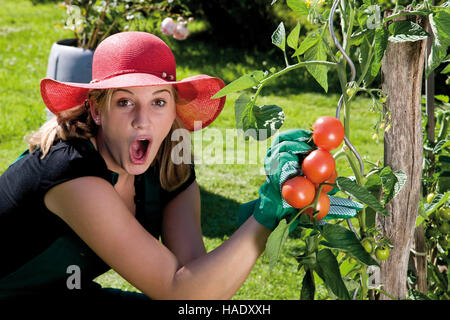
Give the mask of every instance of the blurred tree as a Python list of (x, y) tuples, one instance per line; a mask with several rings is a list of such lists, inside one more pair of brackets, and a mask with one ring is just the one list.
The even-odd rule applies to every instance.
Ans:
[(249, 48), (266, 49), (272, 46), (270, 39), (272, 34), (280, 22), (274, 11), (274, 6), (270, 6), (270, 1), (266, 0), (230, 0), (221, 2), (206, 0), (186, 0), (186, 4), (195, 16), (200, 16), (208, 22), (210, 26), (208, 32), (211, 36), (211, 42), (216, 40), (231, 46), (241, 48)]

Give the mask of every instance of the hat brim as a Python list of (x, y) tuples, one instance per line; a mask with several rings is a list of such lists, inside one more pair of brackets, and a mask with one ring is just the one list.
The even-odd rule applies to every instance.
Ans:
[(144, 73), (127, 73), (93, 83), (84, 83), (62, 82), (48, 78), (44, 78), (40, 84), (41, 95), (45, 104), (50, 111), (55, 114), (60, 112), (83, 104), (87, 98), (89, 90), (96, 89), (107, 89), (163, 85), (172, 85), (176, 88), (178, 97), (177, 102), (177, 115), (183, 122), (186, 128), (191, 131), (204, 128), (217, 118), (225, 103), (225, 97), (214, 99), (210, 98), (226, 85), (221, 79), (205, 75), (197, 75), (178, 81), (167, 81), (155, 75)]

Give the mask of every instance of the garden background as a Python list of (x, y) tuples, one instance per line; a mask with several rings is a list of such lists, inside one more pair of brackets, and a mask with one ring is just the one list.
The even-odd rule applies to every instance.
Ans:
[[(72, 33), (57, 26), (63, 24), (65, 13), (56, 2), (44, 1), (34, 4), (29, 0), (0, 0), (0, 9), (0, 170), (1, 174), (27, 147), (24, 136), (39, 128), (45, 121), (45, 107), (40, 96), (39, 82), (46, 75), (47, 61), (52, 44), (59, 40), (72, 37)], [(178, 79), (202, 73), (222, 78), (226, 84), (251, 71), (282, 67), (284, 62), (276, 47), (258, 46), (261, 41), (246, 28), (241, 28), (240, 37), (228, 37), (236, 31), (230, 26), (211, 32), (212, 28), (206, 17), (196, 16), (195, 21), (189, 24), (190, 36), (185, 40), (179, 41), (155, 31), (173, 50), (177, 63), (177, 75)], [(196, 173), (202, 196), (202, 226), (206, 248), (210, 251), (218, 246), (237, 229), (237, 211), (240, 204), (258, 197), (258, 189), (265, 179), (260, 173), (264, 152), (259, 152), (258, 164), (196, 164)], [(259, 98), (262, 104), (275, 104), (283, 108), (287, 119), (281, 129), (300, 128), (310, 129), (316, 118), (325, 115), (334, 115), (339, 96), (337, 92), (337, 79), (329, 78), (330, 88), (326, 95), (304, 68), (285, 75), (278, 83), (265, 89), (264, 96)], [(304, 270), (298, 271), (293, 249), (299, 246), (299, 234), (293, 231), (284, 247), (280, 262), (270, 272), (266, 256), (259, 259), (248, 278), (233, 299), (298, 299)], [(370, 110), (371, 104), (369, 99), (359, 96), (352, 103), (352, 144), (371, 162), (383, 161), (383, 130), (376, 132), (374, 128), (380, 115)], [(209, 128), (222, 131), (235, 128), (234, 104), (239, 94), (230, 94), (227, 99), (223, 112)], [(103, 286), (135, 291), (137, 290), (111, 270), (95, 280)], [(294, 26), (298, 19), (290, 14), (282, 2), (273, 6), (273, 26), (277, 25), (281, 18)], [(338, 175), (349, 176), (351, 172), (343, 158), (337, 161)], [(321, 279), (317, 278), (317, 299), (328, 299), (327, 292), (321, 284)], [(302, 26), (301, 34), (304, 35), (315, 27), (300, 19)], [(246, 144), (247, 150), (252, 141), (245, 142), (240, 136), (234, 141)], [(245, 17), (245, 8), (240, 8), (240, 14)], [(215, 141), (203, 141), (204, 146)], [(268, 38), (264, 43), (270, 43), (270, 32)], [(265, 152), (266, 142), (261, 144)], [(196, 135), (193, 140), (202, 138)], [(270, 0), (265, 4), (270, 7)]]

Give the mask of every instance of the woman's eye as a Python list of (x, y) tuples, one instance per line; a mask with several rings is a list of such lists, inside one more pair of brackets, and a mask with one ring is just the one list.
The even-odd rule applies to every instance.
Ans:
[(166, 103), (166, 101), (161, 99), (158, 99), (154, 101), (154, 104), (159, 107), (164, 107)]
[(130, 100), (122, 99), (118, 101), (118, 105), (121, 107), (127, 107), (132, 105), (132, 102)]

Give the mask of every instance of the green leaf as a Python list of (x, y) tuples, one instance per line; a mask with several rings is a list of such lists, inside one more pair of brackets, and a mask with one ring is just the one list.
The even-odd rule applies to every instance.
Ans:
[(374, 173), (367, 177), (364, 187), (368, 190), (376, 197), (380, 194), (379, 193), (381, 186), (381, 179), (379, 173)]
[(238, 98), (235, 102), (235, 118), (236, 128), (243, 128), (243, 115), (250, 110), (251, 111), (253, 103), (252, 102), (250, 98), (247, 94), (243, 93)]
[(428, 58), (428, 65), (425, 76), (428, 78), (429, 74), (442, 63), (445, 59), (447, 55), (448, 46), (450, 45), (450, 13), (443, 10), (439, 10), (438, 12), (429, 15), (429, 20), (430, 26), (433, 32), (433, 42), (431, 52)]
[(441, 150), (449, 146), (450, 146), (450, 140), (446, 139), (445, 140), (441, 140), (437, 143), (433, 149), (433, 153), (436, 154), (440, 153)]
[(389, 215), (385, 208), (381, 205), (379, 201), (371, 194), (369, 190), (359, 185), (355, 182), (345, 177), (337, 177), (336, 180), (337, 187), (343, 192), (349, 195), (363, 203), (371, 207), (378, 212), (386, 216)]
[(371, 208), (372, 207), (367, 207), (365, 211), (366, 216), (365, 217), (366, 226), (368, 229), (373, 228), (375, 227), (376, 219), (376, 211)]
[(394, 190), (394, 186), (397, 181), (397, 180), (396, 176), (392, 173), (392, 171), (390, 167), (385, 167), (380, 173), (380, 175), (382, 186), (383, 195), (382, 200), (382, 204), (384, 205), (390, 201), (393, 197)]
[(394, 42), (419, 41), (420, 40), (426, 39), (429, 35), (421, 26), (411, 21), (405, 20), (401, 20), (399, 21), (395, 21), (389, 25), (389, 31), (391, 35), (389, 38), (389, 41)]
[(431, 203), (427, 203), (423, 199), (419, 204), (423, 203), (422, 204), (423, 208), (419, 208), (419, 215), (416, 220), (416, 227), (420, 225), (424, 220), (428, 220), (429, 215), (442, 206), (450, 197), (450, 191), (449, 191), (442, 194), (437, 194), (433, 199)]
[(441, 74), (445, 74), (450, 73), (450, 62), (441, 72)]
[(382, 186), (383, 193), (383, 197), (382, 201), (383, 205), (387, 204), (390, 201), (398, 194), (404, 185), (407, 179), (406, 175), (403, 171), (399, 170), (394, 173), (390, 167), (385, 167), (380, 173), (381, 182)]
[(315, 33), (311, 33), (304, 39), (298, 48), (292, 56), (293, 57), (304, 54), (307, 50), (314, 46), (320, 40), (321, 40), (320, 36)]
[(255, 138), (258, 140), (264, 140), (273, 135), (282, 125), (284, 123), (285, 115), (281, 107), (274, 105), (255, 106), (252, 108), (253, 115), (256, 121), (256, 128), (255, 126), (257, 136)]
[(287, 38), (287, 42), (288, 46), (295, 50), (298, 48), (299, 37), (301, 28), (299, 23), (297, 23), (295, 27), (290, 33)]
[[(370, 51), (370, 43), (373, 41), (363, 41), (361, 45), (359, 47), (359, 52), (358, 59), (360, 66), (361, 70), (362, 70), (367, 66), (365, 65), (369, 65), (369, 69), (365, 76), (363, 80), (365, 85), (363, 86), (368, 87), (370, 84), (374, 79), (373, 75), (372, 77), (372, 72), (374, 73), (378, 73), (379, 69), (381, 66), (381, 62), (379, 63), (375, 62), (374, 55), (369, 55)], [(373, 34), (375, 34), (375, 31), (373, 31)]]
[(440, 94), (441, 95), (435, 95), (434, 98), (439, 101), (446, 103), (449, 103), (450, 102), (450, 98), (449, 96)]
[(300, 296), (300, 300), (314, 300), (315, 290), (315, 284), (314, 279), (313, 272), (311, 269), (307, 269), (304, 277), (302, 283), (302, 287)]
[(286, 34), (284, 24), (282, 21), (278, 26), (277, 28), (272, 35), (271, 40), (272, 38), (272, 43), (282, 50), (283, 51), (285, 51), (286, 39)]
[(372, 62), (370, 72), (372, 77), (376, 77), (378, 74), (381, 67), (381, 62), (388, 44), (388, 38), (389, 36), (388, 31), (383, 25), (382, 27), (375, 30), (375, 37), (374, 54), (374, 58)]
[(340, 299), (345, 300), (349, 300), (351, 299), (347, 289), (342, 279), (339, 268), (336, 258), (333, 254), (330, 249), (323, 249), (318, 252), (317, 256), (317, 260), (318, 264), (315, 270), (322, 279), (327, 287)]
[(361, 44), (364, 40), (367, 36), (368, 37), (374, 32), (373, 29), (369, 29), (365, 28), (367, 29), (360, 29), (353, 33), (351, 36), (350, 40), (352, 45), (356, 45), (357, 46)]
[(270, 105), (258, 106), (254, 105), (254, 101), (246, 94), (241, 94), (235, 103), (235, 116), (236, 128), (244, 130), (244, 137), (252, 137), (257, 140), (264, 140), (272, 136), (282, 125), (284, 123), (285, 115), (282, 109), (275, 105)]
[(306, 3), (301, 0), (287, 0), (287, 3), (288, 7), (292, 9), (296, 14), (305, 16), (309, 14), (309, 11), (307, 7)]
[[(321, 38), (320, 38), (318, 42), (312, 47), (307, 50), (304, 55), (304, 59), (307, 61), (326, 61), (327, 59), (326, 47)], [(326, 93), (328, 90), (328, 67), (321, 65), (309, 65), (305, 67), (308, 71), (324, 89)]]
[(311, 252), (298, 257), (297, 256), (297, 260), (301, 266), (306, 266), (305, 269), (311, 268), (313, 269), (316, 267), (317, 263), (317, 261), (316, 252)]
[(424, 204), (425, 214), (428, 216), (433, 212), (444, 204), (449, 199), (450, 195), (450, 191), (446, 192), (444, 193), (446, 194), (437, 194), (430, 203), (426, 203)]
[(337, 224), (329, 224), (320, 225), (319, 228), (321, 234), (326, 241), (322, 241), (321, 244), (331, 248), (336, 248), (348, 252), (363, 263), (367, 265), (374, 265), (378, 266), (378, 263), (369, 255), (356, 237), (354, 233), (346, 228), (341, 226)]
[(397, 195), (401, 190), (405, 184), (407, 180), (407, 176), (405, 172), (401, 170), (398, 170), (394, 172), (395, 177), (396, 175), (397, 181), (394, 187), (394, 193), (393, 197), (397, 196)]
[(418, 227), (424, 220), (428, 220), (428, 216), (426, 215), (424, 207), (424, 202), (427, 200), (425, 199), (421, 199), (421, 201), (419, 201), (418, 208), (418, 215), (416, 219), (416, 223), (415, 227)]
[(269, 236), (266, 244), (265, 253), (269, 260), (269, 266), (271, 270), (274, 267), (278, 260), (283, 246), (287, 239), (289, 232), (289, 226), (286, 221), (286, 219), (283, 219)]
[(252, 73), (244, 75), (233, 81), (216, 93), (211, 99), (219, 98), (227, 95), (233, 92), (235, 92), (250, 88), (258, 85), (260, 81), (264, 78), (264, 71), (253, 71)]

